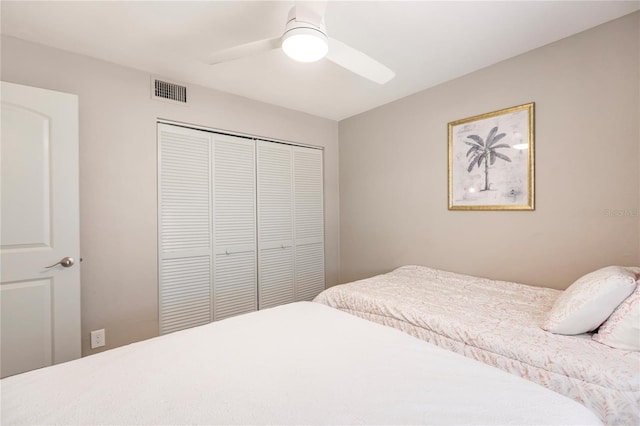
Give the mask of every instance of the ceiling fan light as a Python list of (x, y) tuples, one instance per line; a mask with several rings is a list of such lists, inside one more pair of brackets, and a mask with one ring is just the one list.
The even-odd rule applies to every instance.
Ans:
[(315, 62), (325, 57), (328, 51), (328, 41), (326, 35), (320, 31), (310, 28), (295, 28), (286, 32), (283, 37), (282, 48), (286, 55), (295, 60), (301, 62)]

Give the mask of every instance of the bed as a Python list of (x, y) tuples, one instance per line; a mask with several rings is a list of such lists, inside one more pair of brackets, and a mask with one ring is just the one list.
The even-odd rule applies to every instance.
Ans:
[(575, 400), (590, 408), (607, 424), (640, 424), (640, 353), (610, 348), (592, 340), (589, 334), (574, 336), (562, 336), (543, 331), (540, 326), (562, 291), (480, 278), (418, 266), (403, 266), (389, 273), (331, 288), (318, 295), (315, 301), (381, 324), (390, 326), (442, 347), (530, 380)]
[(399, 331), (363, 320), (317, 303), (300, 302), (236, 317), (140, 342), (69, 362), (3, 379), (0, 383), (2, 391), (2, 424), (359, 424), (600, 424), (598, 417), (578, 403), (533, 383), (429, 344)]

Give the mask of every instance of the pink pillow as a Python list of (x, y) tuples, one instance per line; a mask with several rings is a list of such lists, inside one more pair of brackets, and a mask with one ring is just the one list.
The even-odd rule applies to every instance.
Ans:
[(576, 281), (566, 290), (560, 296), (554, 304), (545, 323), (542, 328), (553, 333), (568, 335), (580, 334), (597, 329), (613, 312), (636, 288), (636, 278), (634, 273), (622, 267), (616, 266), (608, 266), (585, 275)]
[[(597, 334), (593, 335), (593, 340), (611, 347), (632, 351), (640, 351), (640, 286), (637, 286), (634, 292), (617, 307), (613, 313), (602, 325), (599, 329)], [(633, 271), (634, 269), (628, 268)]]

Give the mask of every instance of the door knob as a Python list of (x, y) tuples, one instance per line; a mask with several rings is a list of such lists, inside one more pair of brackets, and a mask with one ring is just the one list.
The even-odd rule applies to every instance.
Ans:
[(60, 265), (66, 268), (71, 267), (74, 263), (74, 259), (71, 257), (65, 257), (58, 262), (52, 265), (44, 267), (47, 268), (52, 268), (58, 265)]

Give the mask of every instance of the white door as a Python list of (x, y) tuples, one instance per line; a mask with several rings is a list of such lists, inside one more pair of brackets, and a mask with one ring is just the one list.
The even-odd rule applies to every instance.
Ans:
[(160, 333), (164, 334), (257, 310), (255, 145), (253, 140), (161, 123), (158, 125), (159, 279), (159, 305)]
[(264, 309), (295, 301), (294, 278), (294, 233), (293, 204), (292, 147), (288, 145), (258, 141), (257, 146), (258, 228), (258, 274), (259, 308)]
[(1, 314), (0, 341), (1, 351), (0, 376), (4, 377), (81, 357), (80, 314), (79, 215), (78, 178), (78, 98), (73, 95), (3, 82), (0, 85), (1, 109), (0, 175), (1, 182), (0, 239), (0, 306)]
[(323, 175), (323, 153), (319, 149), (300, 147), (262, 141), (257, 141), (258, 232), (258, 276), (259, 308), (263, 309), (291, 302), (305, 300), (312, 300), (325, 288), (324, 271)]
[(159, 313), (160, 335), (212, 322), (211, 286), (212, 268), (212, 255), (211, 156), (211, 136), (207, 132), (164, 124), (158, 124), (158, 194), (159, 276)]
[(256, 222), (256, 203), (255, 144), (253, 140), (225, 135), (212, 134), (214, 145), (213, 161), (214, 191), (214, 247), (213, 312), (215, 321), (217, 320), (257, 310)]
[(294, 222), (295, 236), (294, 240), (295, 256), (295, 301), (312, 300), (325, 289), (324, 262), (324, 237), (323, 182), (323, 155), (322, 150), (299, 147), (293, 147), (293, 157), (294, 207)]

